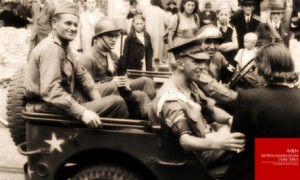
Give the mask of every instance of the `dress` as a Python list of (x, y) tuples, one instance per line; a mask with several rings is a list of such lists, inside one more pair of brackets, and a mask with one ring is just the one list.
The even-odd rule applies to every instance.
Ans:
[[(196, 37), (200, 26), (199, 24), (200, 24), (198, 15), (194, 14), (188, 17), (182, 13), (178, 13), (178, 16), (177, 14), (172, 16), (170, 20), (170, 23), (168, 29), (169, 32), (174, 32), (175, 34), (173, 39), (174, 45), (175, 46), (179, 44), (183, 43), (191, 39)], [(178, 22), (178, 18), (179, 16), (179, 20)], [(179, 21), (179, 26), (178, 24)], [(176, 30), (177, 27), (177, 31)]]
[(157, 6), (149, 5), (148, 7), (144, 9), (143, 14), (145, 18), (145, 27), (151, 38), (153, 53), (153, 58), (156, 59), (162, 60), (163, 58), (163, 53), (164, 45), (163, 38), (165, 30), (165, 25), (167, 22), (166, 12), (159, 7)]

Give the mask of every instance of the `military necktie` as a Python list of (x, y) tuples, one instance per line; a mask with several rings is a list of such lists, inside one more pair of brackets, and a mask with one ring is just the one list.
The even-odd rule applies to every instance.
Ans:
[(108, 71), (112, 74), (114, 74), (115, 70), (114, 64), (112, 59), (110, 53), (107, 53), (107, 59), (108, 67)]

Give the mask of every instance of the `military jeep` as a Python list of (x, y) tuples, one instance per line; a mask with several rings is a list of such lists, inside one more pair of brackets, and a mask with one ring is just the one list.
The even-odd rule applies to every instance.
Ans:
[[(191, 180), (196, 179), (207, 180), (214, 179), (195, 153), (186, 151), (181, 147), (177, 139), (163, 123), (156, 124), (151, 121), (127, 119), (101, 118), (104, 126), (100, 129), (92, 129), (87, 127), (81, 122), (65, 115), (25, 112), (24, 107), (26, 100), (23, 94), (23, 68), (15, 74), (8, 93), (7, 108), (8, 121), (11, 135), (20, 153), (28, 157), (28, 163), (24, 166), (24, 170), (26, 178), (35, 180), (54, 179), (112, 179), (116, 180), (127, 179), (129, 180), (140, 179), (178, 180), (187, 179)], [(153, 72), (151, 76), (156, 76)]]

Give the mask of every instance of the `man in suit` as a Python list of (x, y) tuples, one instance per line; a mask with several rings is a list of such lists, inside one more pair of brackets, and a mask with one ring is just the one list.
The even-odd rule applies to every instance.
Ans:
[(200, 27), (205, 26), (203, 25), (214, 24), (215, 26), (217, 19), (216, 12), (212, 11), (211, 9), (212, 7), (210, 2), (206, 2), (205, 5), (205, 10), (201, 12), (200, 12), (199, 16), (201, 21), (200, 22)]
[[(285, 7), (284, 3), (280, 2), (275, 2), (277, 3), (271, 3), (269, 7), (270, 7), (270, 18), (268, 25), (265, 23), (260, 23), (257, 28), (256, 32), (258, 36), (258, 41), (256, 45), (261, 46), (268, 43), (274, 42), (283, 43), (287, 48), (289, 45), (289, 25), (284, 21)], [(274, 30), (276, 30), (274, 35)], [(277, 37), (276, 33), (277, 34), (279, 35)]]
[(260, 21), (257, 20), (256, 15), (253, 15), (253, 12), (255, 8), (256, 2), (257, 1), (251, 0), (242, 0), (241, 2), (242, 10), (238, 11), (234, 14), (233, 15), (231, 19), (231, 23), (235, 26), (238, 40), (239, 48), (244, 48), (244, 43), (243, 39), (245, 34), (249, 32), (255, 32), (258, 25)]
[(27, 60), (28, 59), (29, 61), (30, 55), (34, 47), (42, 40), (47, 37), (51, 30), (51, 19), (53, 15), (54, 11), (54, 7), (53, 3), (46, 0), (41, 0), (34, 2), (32, 5), (32, 19), (33, 23), (30, 41), (30, 46), (28, 56)]

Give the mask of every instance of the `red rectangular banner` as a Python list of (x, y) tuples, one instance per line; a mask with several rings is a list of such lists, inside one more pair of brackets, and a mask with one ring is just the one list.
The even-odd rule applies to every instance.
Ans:
[(273, 180), (300, 180), (300, 171), (299, 158), (300, 150), (300, 138), (256, 138), (255, 141), (255, 180), (264, 180), (268, 179)]

